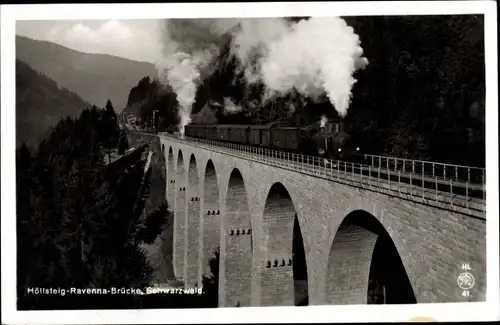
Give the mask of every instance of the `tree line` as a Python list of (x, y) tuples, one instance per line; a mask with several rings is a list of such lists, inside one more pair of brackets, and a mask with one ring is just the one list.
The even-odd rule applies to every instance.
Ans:
[(79, 117), (61, 119), (33, 151), (23, 144), (16, 152), (17, 238), (17, 280), (18, 310), (43, 309), (96, 309), (205, 307), (211, 295), (207, 294), (198, 297), (163, 295), (80, 295), (34, 294), (28, 290), (37, 288), (68, 289), (72, 287), (81, 289), (102, 288), (144, 288), (150, 285), (153, 271), (140, 244), (152, 241), (167, 218), (171, 218), (167, 202), (144, 220), (139, 219), (141, 212), (136, 204), (145, 166), (143, 155), (145, 147), (122, 158), (121, 163), (108, 165), (110, 152), (116, 150), (123, 154), (128, 146), (125, 132), (120, 130), (112, 104), (109, 100), (104, 109), (93, 107), (83, 110)]

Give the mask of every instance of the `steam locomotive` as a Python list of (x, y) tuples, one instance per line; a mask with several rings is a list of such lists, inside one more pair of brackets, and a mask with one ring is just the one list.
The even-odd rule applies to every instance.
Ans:
[(288, 122), (276, 122), (266, 125), (220, 125), (200, 124), (196, 125), (190, 124), (185, 127), (185, 136), (196, 138), (228, 142), (277, 150), (300, 153), (306, 155), (323, 157), (326, 160), (339, 160), (355, 162), (361, 162), (363, 158), (360, 147), (344, 129), (342, 121), (335, 121), (330, 123), (318, 122), (305, 127), (292, 127)]

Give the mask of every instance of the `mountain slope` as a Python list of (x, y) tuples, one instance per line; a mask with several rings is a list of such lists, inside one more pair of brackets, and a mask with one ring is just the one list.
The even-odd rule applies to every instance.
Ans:
[(153, 64), (145, 62), (140, 62), (103, 54), (94, 54), (79, 52), (51, 42), (34, 40), (23, 36), (16, 36), (16, 57), (30, 65), (34, 69), (43, 73), (67, 89), (76, 93), (86, 101), (99, 107), (104, 106), (107, 100), (111, 99), (115, 108), (119, 112), (125, 107), (130, 89), (136, 84), (139, 79), (145, 76), (156, 77), (156, 70)]
[(49, 78), (37, 72), (24, 62), (16, 59), (16, 146), (20, 146), (22, 142), (26, 142), (27, 145), (32, 146), (37, 145), (42, 136), (63, 117), (79, 115), (82, 110), (90, 105), (75, 94), (57, 85), (57, 83)]

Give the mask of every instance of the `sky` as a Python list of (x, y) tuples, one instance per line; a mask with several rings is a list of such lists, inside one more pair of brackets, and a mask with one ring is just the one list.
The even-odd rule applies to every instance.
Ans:
[(160, 46), (159, 21), (150, 19), (145, 20), (73, 20), (17, 21), (16, 30), (16, 34), (34, 39), (50, 41), (83, 52), (108, 54), (139, 61), (144, 61), (154, 63), (160, 56), (161, 47)]

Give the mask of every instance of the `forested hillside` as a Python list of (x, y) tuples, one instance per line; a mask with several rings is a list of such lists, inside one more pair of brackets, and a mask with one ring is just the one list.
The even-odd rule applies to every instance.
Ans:
[(45, 74), (62, 86), (77, 94), (86, 101), (94, 105), (104, 105), (108, 99), (112, 100), (118, 112), (124, 108), (128, 93), (142, 76), (156, 76), (156, 69), (152, 63), (135, 61), (109, 55), (85, 53), (73, 50), (51, 42), (35, 40), (26, 37), (16, 36), (16, 57), (27, 63), (34, 69)]
[(16, 59), (16, 146), (20, 146), (24, 142), (31, 146), (37, 145), (42, 136), (63, 117), (69, 116), (74, 117), (79, 115), (83, 109), (90, 106), (76, 94), (63, 88), (54, 81), (42, 74), (34, 70), (23, 61)]
[[(208, 307), (216, 300), (217, 279), (204, 279), (207, 288), (203, 296), (162, 294), (144, 295), (129, 289), (141, 290), (143, 294), (152, 283), (153, 270), (141, 245), (155, 240), (161, 230), (161, 225), (172, 221), (165, 201), (156, 211), (145, 205), (142, 199), (148, 195), (151, 178), (151, 168), (145, 170), (150, 149), (148, 142), (135, 143), (135, 150), (110, 166), (106, 164), (105, 149), (120, 147), (120, 141), (113, 141), (120, 132), (112, 106), (108, 104), (106, 110), (95, 107), (85, 110), (76, 118), (62, 118), (50, 131), (46, 137), (41, 138), (35, 151), (23, 146), (16, 151), (17, 247), (17, 307), (21, 310), (162, 308)], [(92, 294), (92, 290), (110, 290), (114, 288), (130, 291), (104, 294)], [(152, 138), (142, 135), (132, 135), (128, 139), (145, 139), (150, 142)], [(71, 292), (71, 288), (85, 290), (87, 294)], [(156, 139), (156, 152), (161, 151), (160, 144)], [(154, 191), (165, 190), (164, 184)], [(42, 292), (40, 288), (53, 291), (52, 293)], [(161, 192), (152, 199), (158, 201)]]
[(176, 109), (177, 104), (176, 95), (168, 85), (163, 85), (156, 79), (151, 79), (150, 77), (146, 76), (139, 81), (130, 91), (128, 97), (126, 106), (122, 112), (131, 113), (141, 118), (142, 121), (150, 121), (152, 117), (152, 111), (156, 108), (159, 112), (158, 126), (165, 128), (177, 124), (178, 116)]
[[(368, 66), (354, 75), (357, 81), (353, 88), (352, 101), (345, 120), (347, 129), (360, 141), (366, 153), (391, 155), (408, 158), (421, 159), (478, 166), (485, 166), (485, 105), (484, 23), (481, 15), (441, 16), (349, 17), (344, 18), (359, 36), (364, 53), (369, 62)], [(198, 88), (192, 114), (199, 112), (209, 100), (223, 105), (226, 98), (240, 108), (241, 112), (226, 114), (222, 106), (212, 105), (219, 123), (250, 123), (257, 124), (286, 119), (296, 124), (307, 124), (318, 120), (323, 113), (330, 117), (337, 114), (325, 96), (323, 103), (316, 103), (295, 93), (268, 103), (262, 102), (263, 84), (247, 85), (237, 68), (238, 62), (230, 53), (230, 44), (226, 43), (219, 56), (212, 63), (215, 67), (214, 72), (203, 80)], [(169, 89), (159, 87), (157, 81), (144, 80), (130, 93), (129, 104), (146, 99), (137, 109), (142, 110), (142, 116), (151, 118), (153, 107), (159, 110), (161, 128), (177, 124), (177, 108), (176, 97)]]
[(471, 165), (484, 166), (485, 160), (484, 140), (485, 136), (484, 114), (485, 78), (484, 49), (484, 25), (482, 15), (462, 16), (430, 16), (380, 17), (376, 19), (349, 19), (362, 40), (362, 45), (370, 63), (367, 69), (358, 75), (358, 81), (353, 90), (353, 100), (347, 120), (355, 134), (374, 152), (384, 152), (391, 155)]

